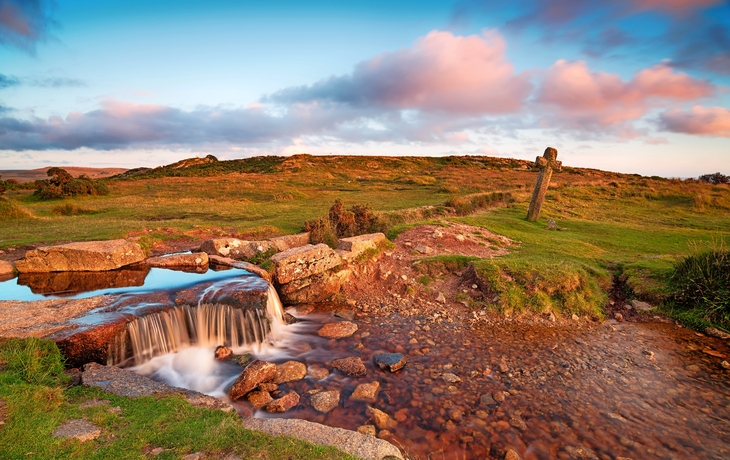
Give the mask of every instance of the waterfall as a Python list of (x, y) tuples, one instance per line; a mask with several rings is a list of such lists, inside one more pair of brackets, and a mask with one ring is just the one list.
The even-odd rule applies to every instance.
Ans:
[(283, 307), (275, 289), (269, 284), (267, 292), (267, 302), (265, 311), (259, 308), (240, 308), (225, 304), (207, 303), (200, 303), (196, 306), (183, 305), (135, 319), (127, 324), (126, 331), (114, 340), (109, 349), (109, 363), (115, 365), (127, 365), (130, 355), (134, 365), (139, 365), (157, 356), (175, 352), (194, 345), (202, 347), (212, 347), (223, 345), (235, 349), (246, 345), (263, 343), (269, 335), (277, 335), (285, 325)]

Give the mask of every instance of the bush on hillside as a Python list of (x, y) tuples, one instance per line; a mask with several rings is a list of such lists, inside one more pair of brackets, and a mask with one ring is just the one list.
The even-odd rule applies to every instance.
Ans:
[(337, 199), (329, 211), (327, 216), (305, 222), (304, 230), (310, 233), (310, 241), (316, 244), (324, 242), (332, 247), (336, 246), (338, 238), (344, 238), (367, 233), (385, 232), (387, 227), (372, 210), (369, 205), (354, 205), (347, 210), (341, 200)]
[(717, 185), (722, 184), (726, 184), (730, 183), (730, 177), (720, 173), (721, 172), (717, 172), (713, 174), (707, 174), (699, 176), (698, 180), (701, 182), (709, 183)]
[(35, 181), (36, 188), (35, 195), (44, 200), (64, 198), (83, 195), (107, 195), (110, 191), (104, 182), (98, 180), (94, 180), (85, 175), (75, 178), (62, 168), (54, 167), (47, 171), (49, 179)]
[(706, 321), (730, 324), (730, 251), (724, 250), (715, 250), (686, 257), (674, 266), (674, 270), (668, 282), (671, 291), (669, 302), (680, 309), (702, 311)]

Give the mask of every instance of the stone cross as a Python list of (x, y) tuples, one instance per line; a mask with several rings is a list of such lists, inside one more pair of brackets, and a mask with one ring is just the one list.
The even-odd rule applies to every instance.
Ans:
[(527, 218), (528, 221), (537, 221), (550, 181), (553, 170), (561, 171), (562, 167), (562, 162), (556, 160), (558, 151), (555, 148), (547, 147), (542, 157), (538, 156), (536, 159), (535, 166), (540, 168), (528, 211)]

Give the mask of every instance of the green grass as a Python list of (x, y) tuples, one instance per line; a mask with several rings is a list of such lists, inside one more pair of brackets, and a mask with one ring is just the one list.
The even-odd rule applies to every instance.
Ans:
[[(0, 428), (0, 459), (108, 459), (143, 459), (151, 449), (158, 447), (168, 450), (155, 458), (176, 459), (187, 454), (201, 451), (218, 458), (232, 452), (244, 458), (279, 459), (335, 459), (352, 458), (335, 450), (281, 437), (274, 437), (242, 429), (238, 414), (193, 407), (179, 396), (130, 398), (118, 397), (94, 388), (81, 387), (65, 388), (66, 379), (58, 350), (52, 342), (35, 339), (5, 341), (0, 343), (0, 399), (4, 404), (4, 423)], [(83, 418), (103, 429), (101, 438), (83, 443), (51, 437), (51, 433), (66, 420)], [(93, 398), (109, 400), (108, 406), (81, 408), (81, 404)], [(120, 407), (119, 413), (109, 411), (109, 407)]]

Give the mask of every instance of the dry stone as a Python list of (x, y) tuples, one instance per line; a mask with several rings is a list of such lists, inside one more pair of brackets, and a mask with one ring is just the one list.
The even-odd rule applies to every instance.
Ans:
[(165, 256), (150, 258), (146, 260), (146, 264), (151, 267), (160, 268), (188, 268), (193, 269), (207, 267), (209, 260), (208, 255), (204, 252), (198, 252), (200, 253), (184, 254), (176, 254)]
[(120, 239), (116, 240), (83, 242), (71, 243), (57, 246), (41, 247), (27, 252), (24, 259), (16, 261), (15, 265), (19, 273), (42, 273), (68, 271), (104, 271), (117, 269), (121, 267), (140, 262), (145, 259), (145, 255), (139, 244)]
[(323, 391), (315, 394), (310, 397), (310, 401), (314, 409), (322, 413), (327, 413), (338, 407), (340, 400), (340, 392), (337, 390), (332, 390), (328, 391)]
[(357, 325), (349, 321), (341, 321), (343, 322), (327, 323), (318, 330), (317, 334), (322, 337), (333, 339), (338, 339), (352, 336), (358, 329)]
[(634, 300), (631, 301), (631, 305), (632, 305), (634, 309), (641, 311), (651, 311), (653, 308), (649, 303), (634, 299)]
[(249, 246), (249, 242), (234, 238), (217, 238), (204, 241), (201, 245), (200, 250), (210, 255), (214, 255), (232, 258), (235, 259), (250, 258), (254, 256), (255, 254)]
[(379, 244), (388, 240), (383, 233), (375, 233), (371, 234), (362, 235), (346, 238), (338, 239), (338, 250), (349, 252), (348, 259), (356, 258), (357, 257), (364, 252), (368, 250), (377, 248)]
[(310, 236), (309, 232), (306, 232), (293, 235), (288, 235), (272, 238), (269, 241), (272, 247), (274, 247), (279, 252), (288, 250), (292, 248), (304, 246), (310, 243)]
[(307, 372), (306, 365), (297, 361), (289, 361), (276, 366), (276, 375), (272, 383), (279, 384), (303, 379)]
[(330, 271), (314, 275), (306, 278), (295, 280), (286, 284), (279, 286), (278, 290), (280, 298), (285, 304), (298, 304), (320, 302), (324, 301), (332, 297), (340, 291), (342, 286), (349, 278), (351, 274), (351, 270)]
[(275, 278), (278, 283), (283, 285), (293, 281), (308, 278), (314, 275), (321, 274), (335, 267), (339, 266), (342, 262), (341, 258), (331, 248), (325, 244), (314, 245), (309, 244), (304, 246), (290, 249), (276, 254), (270, 258), (275, 265)]
[(258, 360), (253, 360), (241, 373), (229, 391), (229, 397), (233, 400), (239, 399), (254, 389), (261, 383), (270, 381), (276, 376), (276, 364)]
[(101, 428), (98, 427), (83, 419), (71, 419), (59, 426), (52, 434), (55, 437), (60, 437), (70, 439), (76, 439), (83, 442), (98, 438), (102, 432)]
[(15, 272), (15, 267), (13, 263), (8, 261), (0, 260), (0, 280), (8, 279), (13, 277)]

